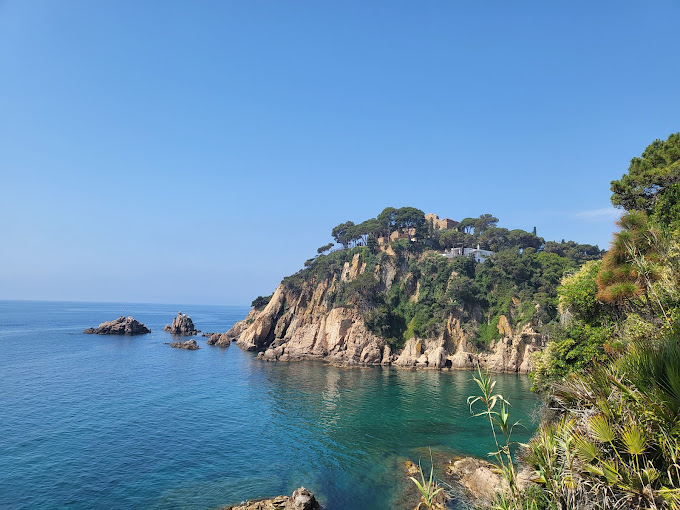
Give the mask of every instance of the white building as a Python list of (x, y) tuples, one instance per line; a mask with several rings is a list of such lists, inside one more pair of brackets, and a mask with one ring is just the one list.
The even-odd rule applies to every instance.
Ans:
[(477, 248), (453, 248), (449, 250), (444, 250), (443, 256), (448, 258), (452, 258), (458, 256), (469, 256), (474, 258), (476, 262), (484, 262), (486, 259), (495, 254), (494, 252), (486, 250), (482, 250), (478, 244)]

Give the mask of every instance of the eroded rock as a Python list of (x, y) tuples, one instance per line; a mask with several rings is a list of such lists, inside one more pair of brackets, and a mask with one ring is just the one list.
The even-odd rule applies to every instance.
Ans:
[(404, 464), (405, 471), (407, 476), (415, 476), (420, 474), (420, 469), (418, 465), (409, 460), (407, 460)]
[(209, 345), (215, 345), (223, 347), (227, 347), (231, 344), (232, 338), (226, 333), (214, 333), (209, 336), (209, 338), (206, 343)]
[(498, 493), (508, 488), (507, 483), (500, 474), (499, 468), (490, 463), (483, 460), (471, 457), (468, 457), (452, 461), (447, 467), (447, 474), (455, 476), (466, 489), (470, 498), (479, 505), (486, 505), (490, 504)]
[(173, 319), (172, 324), (166, 326), (162, 329), (174, 335), (189, 336), (197, 335), (201, 332), (195, 328), (193, 322), (189, 316), (180, 311), (177, 316)]
[[(530, 323), (513, 326), (507, 316), (500, 317), (498, 330), (501, 337), (486, 349), (480, 349), (473, 340), (477, 330), (473, 326), (484, 320), (481, 309), (473, 309), (466, 313), (452, 312), (442, 326), (438, 337), (430, 338), (412, 337), (399, 349), (389, 345), (383, 338), (373, 333), (367, 326), (365, 319), (371, 311), (361, 301), (347, 302), (340, 306), (333, 306), (335, 295), (365, 272), (366, 266), (356, 254), (338, 273), (321, 280), (311, 279), (292, 285), (280, 284), (264, 308), (251, 310), (246, 319), (235, 324), (227, 333), (211, 337), (208, 343), (212, 345), (226, 345), (235, 340), (240, 348), (259, 352), (258, 358), (269, 361), (321, 360), (340, 365), (392, 365), (405, 368), (451, 369), (474, 369), (479, 365), (495, 372), (527, 373), (531, 371), (533, 353), (543, 347), (542, 336), (532, 328), (539, 326)], [(394, 262), (390, 259), (375, 268), (375, 274), (386, 287), (395, 269)], [(413, 279), (413, 296), (418, 294), (418, 282)]]
[[(433, 500), (431, 506), (428, 506), (425, 501), (419, 493), (415, 485), (409, 485), (409, 493), (420, 499), (420, 500), (414, 510), (444, 510), (447, 506), (447, 502), (449, 498), (446, 491), (440, 489), (444, 489), (435, 483), (433, 489), (434, 491), (438, 491)], [(408, 459), (404, 464), (405, 473), (406, 477), (413, 478), (420, 482), (423, 475), (425, 476), (427, 484), (428, 478), (428, 473), (423, 474), (421, 471), (421, 466), (417, 465)], [(409, 494), (409, 500), (412, 498)], [(417, 499), (412, 500), (416, 501)]]
[(188, 350), (195, 350), (200, 349), (195, 339), (190, 339), (190, 340), (183, 342), (178, 342), (170, 343), (170, 347)]
[(286, 496), (279, 496), (269, 499), (263, 499), (251, 500), (238, 505), (224, 507), (220, 510), (321, 510), (321, 507), (315, 498), (312, 492), (302, 486), (294, 491), (290, 497)]
[(137, 335), (151, 333), (151, 330), (131, 316), (127, 317), (122, 316), (115, 320), (102, 323), (96, 328), (89, 328), (84, 330), (84, 334), (115, 335)]

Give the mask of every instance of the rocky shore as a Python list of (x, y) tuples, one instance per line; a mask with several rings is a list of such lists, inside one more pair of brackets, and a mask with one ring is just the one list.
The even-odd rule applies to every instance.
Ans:
[[(437, 461), (435, 471), (442, 474), (438, 482), (437, 488), (442, 487), (448, 489), (439, 491), (430, 510), (444, 510), (451, 498), (476, 507), (489, 507), (498, 493), (507, 490), (507, 483), (503, 478), (498, 467), (484, 460), (472, 457), (451, 459), (443, 466)], [(311, 491), (300, 486), (291, 496), (281, 496), (251, 500), (235, 505), (223, 507), (218, 510), (321, 510), (322, 508)], [(408, 482), (408, 492), (400, 503), (406, 505), (404, 508), (424, 509), (422, 501), (418, 503), (421, 497), (415, 485)], [(405, 478), (414, 478), (420, 481), (421, 474), (420, 467), (408, 459), (403, 465)], [(526, 488), (530, 482), (529, 472), (525, 469), (518, 473), (518, 482), (522, 488)], [(426, 483), (429, 476), (429, 471), (425, 473)]]
[(475, 504), (481, 506), (489, 506), (493, 501), (496, 495), (500, 492), (507, 489), (507, 484), (501, 475), (499, 468), (484, 460), (472, 457), (464, 457), (466, 458), (455, 459), (450, 461), (445, 470), (445, 475), (451, 477), (462, 486), (467, 497)]
[(149, 333), (152, 331), (131, 316), (127, 317), (122, 316), (114, 320), (102, 323), (97, 328), (89, 328), (84, 330), (83, 334), (114, 335), (139, 335)]
[[(433, 508), (444, 510), (449, 499), (457, 499), (476, 508), (490, 508), (494, 500), (499, 493), (508, 490), (508, 485), (499, 468), (495, 465), (485, 460), (474, 457), (459, 457), (442, 462), (441, 455), (438, 455), (439, 459), (435, 459), (435, 477), (439, 487), (447, 487), (435, 499)], [(527, 466), (519, 465), (517, 475), (517, 482), (520, 489), (526, 489), (531, 483), (532, 473)], [(411, 461), (405, 461), (404, 466), (405, 477), (412, 477), (420, 481), (421, 475), (419, 466)], [(410, 492), (413, 498), (419, 498), (420, 496), (414, 485)], [(429, 470), (423, 473), (427, 482), (429, 475)], [(412, 507), (416, 504), (409, 502), (408, 507)]]
[[(269, 361), (321, 360), (344, 365), (391, 365), (404, 368), (455, 369), (474, 369), (478, 364), (494, 372), (525, 373), (531, 372), (532, 354), (544, 347), (545, 341), (530, 322), (513, 327), (506, 316), (501, 316), (497, 326), (499, 339), (492, 342), (487, 351), (476, 348), (470, 333), (464, 328), (460, 318), (453, 313), (449, 316), (441, 334), (435, 338), (410, 338), (401, 349), (395, 349), (382, 338), (372, 333), (366, 325), (363, 310), (356, 306), (349, 306), (329, 308), (324, 297), (337, 286), (334, 281), (306, 282), (298, 289), (288, 289), (282, 284), (276, 290), (267, 305), (261, 309), (252, 309), (245, 319), (236, 323), (229, 331), (218, 336), (214, 335), (208, 340), (209, 345), (225, 346), (234, 341), (243, 349), (258, 352), (261, 359)], [(349, 281), (361, 274), (362, 268), (356, 256), (351, 264), (346, 264), (343, 276)]]

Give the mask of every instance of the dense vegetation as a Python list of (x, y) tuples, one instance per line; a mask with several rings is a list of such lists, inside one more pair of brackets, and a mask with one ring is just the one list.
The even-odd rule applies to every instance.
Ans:
[[(410, 207), (398, 208), (388, 207), (376, 217), (357, 224), (347, 221), (333, 228), (331, 234), (336, 242), (321, 246), (316, 257), (308, 260), (303, 270), (283, 280), (287, 289), (300, 289), (306, 282), (336, 281), (336, 288), (326, 296), (327, 307), (354, 306), (361, 310), (368, 328), (398, 348), (412, 336), (427, 338), (440, 336), (450, 316), (458, 318), (481, 348), (500, 336), (497, 326), (500, 315), (505, 315), (514, 325), (531, 321), (540, 328), (554, 321), (557, 316), (557, 287), (564, 274), (575, 269), (585, 261), (601, 259), (602, 253), (597, 246), (578, 244), (572, 241), (547, 242), (535, 233), (517, 229), (511, 230), (497, 227), (498, 219), (490, 214), (484, 214), (477, 218), (466, 218), (447, 229), (439, 229), (421, 210)], [(452, 248), (478, 247), (496, 253), (482, 264), (467, 256), (443, 257), (442, 251)], [(343, 269), (357, 254), (365, 269), (356, 279), (343, 282), (340, 276)]]
[(539, 359), (533, 376), (536, 388), (545, 389), (571, 372), (602, 362), (611, 355), (624, 353), (628, 346), (641, 341), (650, 342), (676, 331), (680, 313), (678, 303), (680, 268), (678, 241), (680, 233), (680, 194), (680, 134), (674, 134), (665, 142), (657, 140), (644, 151), (641, 158), (633, 158), (627, 174), (612, 183), (612, 202), (625, 208), (618, 223), (620, 231), (614, 234), (610, 249), (602, 260), (584, 265), (574, 274), (564, 279), (558, 291), (560, 304), (561, 322), (552, 332), (553, 341)]
[[(633, 159), (626, 175), (612, 183), (612, 202), (624, 209), (609, 251), (602, 260), (588, 262), (564, 278), (558, 288), (560, 320), (546, 351), (541, 354), (533, 380), (550, 405), (535, 436), (524, 450), (523, 459), (534, 471), (533, 483), (526, 489), (519, 488), (507, 445), (498, 446), (504, 456), (497, 455), (510, 488), (495, 501), (495, 508), (522, 509), (680, 509), (680, 207), (678, 186), (680, 182), (680, 133), (671, 135), (667, 141), (654, 141), (639, 158)], [(501, 411), (486, 408), (493, 427), (501, 430), (509, 421), (504, 404)], [(480, 374), (480, 381), (487, 382), (489, 377)]]

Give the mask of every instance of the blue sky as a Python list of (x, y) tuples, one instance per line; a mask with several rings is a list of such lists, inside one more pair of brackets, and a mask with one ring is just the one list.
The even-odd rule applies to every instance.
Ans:
[(412, 206), (455, 219), (489, 212), (500, 218), (500, 227), (536, 229), (545, 239), (570, 239), (607, 246), (614, 227), (609, 185), (650, 142), (680, 130), (680, 105), (676, 31), (680, 2), (630, 2), (274, 1), (0, 1), (0, 236), (0, 299), (94, 300), (200, 304), (248, 304), (257, 295), (270, 293), (283, 276), (294, 272), (328, 240), (331, 227), (350, 219), (356, 222), (377, 215), (385, 206)]

